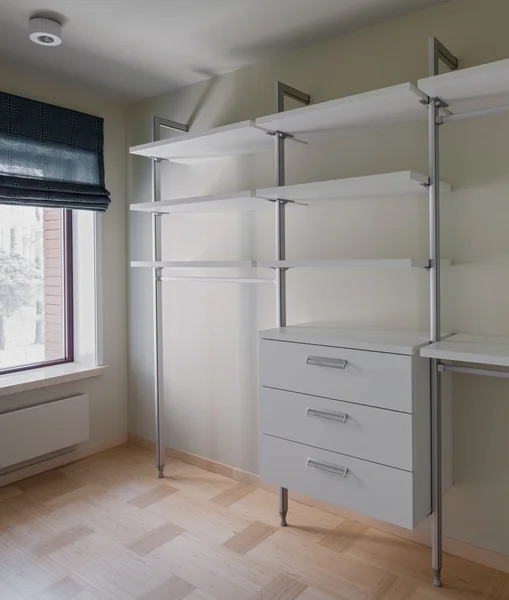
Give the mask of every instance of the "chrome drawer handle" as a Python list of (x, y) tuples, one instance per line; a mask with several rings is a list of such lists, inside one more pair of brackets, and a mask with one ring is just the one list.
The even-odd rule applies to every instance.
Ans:
[(348, 363), (348, 361), (344, 359), (338, 359), (326, 357), (314, 356), (308, 356), (306, 360), (306, 364), (312, 366), (325, 367), (330, 368), (341, 369), (345, 369)]
[(308, 407), (306, 411), (306, 415), (308, 416), (337, 421), (345, 424), (348, 417), (347, 413), (328, 411), (323, 411), (315, 409)]
[(324, 463), (316, 461), (308, 457), (307, 461), (306, 466), (326, 473), (336, 475), (342, 478), (346, 478), (348, 472), (348, 468), (344, 467), (340, 467), (328, 463)]

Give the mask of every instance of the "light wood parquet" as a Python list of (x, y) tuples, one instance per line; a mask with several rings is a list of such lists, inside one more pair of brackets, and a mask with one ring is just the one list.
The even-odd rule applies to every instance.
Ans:
[(444, 589), (434, 588), (431, 583), (430, 552), (426, 547), (292, 501), (288, 528), (279, 528), (276, 495), (175, 460), (167, 463), (165, 480), (157, 479), (153, 455), (145, 450), (125, 445), (21, 482), (0, 489), (0, 600), (399, 600), (509, 600), (509, 576), (450, 555), (444, 557)]

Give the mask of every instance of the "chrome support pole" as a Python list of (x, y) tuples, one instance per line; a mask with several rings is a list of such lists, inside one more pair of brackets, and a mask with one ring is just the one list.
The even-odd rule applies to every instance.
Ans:
[[(276, 327), (282, 327), (286, 326), (286, 269), (278, 267), (275, 269), (276, 291)], [(276, 260), (285, 260), (286, 256), (285, 228), (286, 206), (285, 200), (277, 200), (275, 203), (275, 221), (276, 243)], [(276, 186), (285, 186), (285, 136), (277, 131), (275, 135), (275, 164)], [(279, 490), (279, 507), (280, 523), (283, 527), (287, 525), (286, 519), (288, 510), (288, 489), (281, 487)]]
[[(437, 119), (439, 111), (439, 102), (435, 99), (431, 99), (429, 106), (429, 156), (430, 176), (429, 199), (430, 238), (430, 338), (433, 343), (441, 339), (440, 298), (440, 200), (439, 167), (439, 137)], [(442, 552), (442, 482), (441, 381), (441, 375), (438, 369), (438, 359), (431, 359), (431, 441), (432, 459), (431, 463), (432, 477), (432, 566), (434, 573), (433, 585), (441, 588)]]
[[(430, 339), (433, 343), (441, 340), (440, 268), (440, 188), (439, 147), (440, 107), (445, 105), (437, 98), (430, 98), (428, 120), (429, 146), (429, 174), (430, 178), (429, 193), (430, 271)], [(432, 566), (434, 573), (433, 585), (441, 588), (442, 554), (442, 419), (441, 394), (441, 373), (438, 359), (430, 359), (431, 442), (431, 482), (432, 496), (431, 500), (432, 514)], [(428, 44), (429, 76), (439, 75), (439, 60), (452, 69), (456, 69), (459, 61), (448, 49), (435, 38), (431, 37)]]
[[(156, 444), (156, 464), (159, 478), (164, 478), (165, 456), (163, 409), (164, 404), (162, 346), (162, 288), (160, 279), (161, 269), (155, 267), (152, 274), (154, 351), (154, 388), (155, 410)], [(152, 261), (161, 261), (161, 214), (152, 213)], [(155, 203), (160, 200), (160, 161), (153, 159), (152, 166), (152, 199)]]
[[(162, 282), (161, 277), (162, 269), (154, 268), (152, 275), (153, 317), (154, 367), (154, 392), (156, 447), (156, 465), (159, 478), (164, 478), (165, 458), (164, 427), (163, 351), (162, 319)], [(161, 261), (162, 257), (161, 226), (161, 213), (152, 213), (152, 261)], [(160, 131), (161, 127), (184, 132), (188, 132), (188, 126), (154, 116), (152, 123), (152, 141), (158, 141), (160, 137)], [(152, 201), (157, 202), (161, 200), (161, 194), (160, 159), (152, 159), (151, 174)]]
[[(286, 254), (286, 248), (285, 233), (286, 201), (279, 199), (275, 202), (276, 257), (277, 260), (285, 260)], [(277, 327), (286, 327), (286, 269), (278, 267), (275, 271), (276, 295), (276, 315)], [(278, 81), (275, 84), (275, 99), (277, 112), (283, 112), (285, 95), (306, 105), (310, 104), (310, 96), (297, 89)], [(287, 136), (281, 132), (275, 132), (275, 177), (277, 186), (285, 186), (285, 140)], [(280, 523), (283, 527), (287, 525), (286, 519), (288, 510), (288, 492), (287, 488), (279, 487), (279, 507)]]

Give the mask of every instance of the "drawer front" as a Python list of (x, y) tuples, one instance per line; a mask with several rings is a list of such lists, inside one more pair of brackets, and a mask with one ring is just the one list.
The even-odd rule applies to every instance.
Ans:
[(395, 467), (409, 471), (413, 471), (412, 432), (412, 415), (408, 414), (301, 394), (262, 387), (260, 391), (260, 423), (261, 433), (267, 434), (308, 445)]
[(412, 412), (412, 357), (390, 354), (267, 340), (260, 340), (260, 384), (264, 386), (303, 393), (410, 413)]
[(260, 447), (260, 475), (262, 479), (321, 500), (412, 530), (429, 512), (429, 502), (423, 514), (414, 514), (413, 474), (408, 472), (315, 448), (261, 434)]

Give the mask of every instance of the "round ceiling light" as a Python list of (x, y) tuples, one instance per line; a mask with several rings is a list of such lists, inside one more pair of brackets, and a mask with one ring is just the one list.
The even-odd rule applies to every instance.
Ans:
[(36, 17), (31, 19), (30, 20), (30, 39), (35, 43), (45, 46), (57, 46), (62, 43), (61, 30), (61, 24), (51, 19)]

